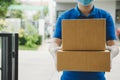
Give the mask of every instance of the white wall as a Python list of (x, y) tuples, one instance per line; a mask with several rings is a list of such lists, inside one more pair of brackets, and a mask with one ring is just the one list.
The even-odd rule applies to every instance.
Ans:
[(77, 4), (78, 3), (73, 2), (75, 3), (56, 3), (56, 12), (55, 10), (56, 14), (56, 19), (58, 15), (57, 14), (58, 11), (63, 11), (68, 10), (75, 7)]
[(116, 9), (116, 1), (97, 1), (93, 3), (95, 4), (95, 6), (99, 8), (101, 8), (109, 12), (113, 18), (114, 22), (115, 21)]
[(53, 0), (49, 0), (49, 5), (48, 9), (49, 7), (49, 12), (48, 16), (50, 24), (53, 25), (55, 20), (56, 14), (55, 10), (56, 12), (55, 7), (55, 2)]
[(56, 4), (56, 8), (57, 12), (59, 10), (66, 10), (74, 7), (78, 4), (74, 3), (58, 3)]
[(45, 29), (44, 25), (45, 27), (45, 20), (43, 19), (39, 19), (39, 30), (38, 28), (39, 32), (39, 35), (43, 36), (42, 37), (42, 45), (44, 43), (45, 31), (44, 27)]
[(117, 9), (120, 9), (120, 1), (117, 1)]
[(55, 0), (56, 2), (63, 3), (73, 3), (78, 1), (76, 0)]

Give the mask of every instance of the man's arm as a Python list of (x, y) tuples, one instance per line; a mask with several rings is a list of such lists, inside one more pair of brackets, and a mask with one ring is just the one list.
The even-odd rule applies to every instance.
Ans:
[(50, 43), (49, 50), (51, 54), (51, 50), (54, 48), (60, 47), (61, 45), (62, 40), (58, 38), (53, 38), (51, 44)]
[(62, 40), (58, 38), (53, 38), (53, 39), (49, 47), (49, 51), (53, 58), (56, 65), (56, 54), (57, 50), (61, 49), (61, 46), (60, 48)]
[(115, 45), (115, 40), (108, 40), (107, 42), (107, 46), (111, 46)]
[(111, 51), (111, 59), (112, 59), (118, 55), (119, 53), (119, 48), (120, 47), (116, 46), (115, 40), (108, 40), (107, 43), (107, 49)]
[(58, 38), (53, 38), (53, 43), (56, 43), (59, 47), (61, 44), (62, 40)]

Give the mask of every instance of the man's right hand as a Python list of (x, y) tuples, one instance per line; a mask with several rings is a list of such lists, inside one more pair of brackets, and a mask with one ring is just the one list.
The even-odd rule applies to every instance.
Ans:
[(56, 55), (58, 50), (60, 50), (62, 48), (60, 47), (55, 43), (51, 43), (51, 45), (49, 47), (49, 51), (52, 56), (54, 60), (55, 65), (57, 60), (57, 55)]

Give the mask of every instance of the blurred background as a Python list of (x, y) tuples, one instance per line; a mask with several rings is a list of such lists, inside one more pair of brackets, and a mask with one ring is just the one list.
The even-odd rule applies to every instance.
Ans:
[[(19, 35), (19, 70), (18, 74), (19, 80), (61, 80), (59, 79), (60, 77), (62, 72), (57, 73), (56, 70), (53, 60), (49, 52), (48, 51), (48, 47), (51, 42), (51, 39), (53, 35), (54, 31), (55, 24), (57, 19), (60, 14), (66, 10), (70, 9), (76, 6), (77, 4), (77, 0), (0, 0), (0, 32), (3, 33), (7, 33), (9, 32), (14, 33), (18, 33)], [(119, 47), (120, 43), (120, 0), (95, 0), (94, 5), (99, 8), (101, 8), (109, 12), (114, 20), (116, 33), (117, 39), (117, 44)], [(107, 73), (106, 74), (107, 80), (119, 80), (120, 78), (120, 69), (119, 71), (120, 65), (120, 56), (119, 54), (112, 62), (112, 67), (111, 72)]]

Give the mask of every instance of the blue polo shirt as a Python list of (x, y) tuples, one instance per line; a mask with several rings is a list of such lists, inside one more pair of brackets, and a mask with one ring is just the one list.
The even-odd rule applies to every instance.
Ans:
[[(83, 19), (98, 18), (105, 18), (106, 20), (106, 41), (110, 40), (114, 40), (116, 39), (115, 32), (114, 24), (113, 20), (111, 16), (108, 12), (104, 11), (104, 10), (93, 7), (92, 11), (91, 12), (88, 16), (83, 15), (80, 10), (79, 10), (77, 6), (76, 7), (67, 11), (66, 11), (59, 16), (56, 23), (54, 34), (54, 38), (57, 38), (62, 39), (62, 34), (61, 36), (62, 31), (61, 31), (62, 29), (61, 28), (62, 20), (65, 19)], [(63, 73), (61, 77), (61, 80), (106, 80), (105, 77), (105, 72), (90, 72), (74, 71), (63, 71)]]

